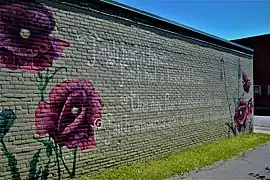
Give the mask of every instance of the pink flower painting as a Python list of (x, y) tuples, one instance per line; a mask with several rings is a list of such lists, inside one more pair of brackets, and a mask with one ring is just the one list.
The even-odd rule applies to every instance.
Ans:
[(5, 0), (7, 1), (0, 1), (0, 68), (7, 68), (13, 70), (19, 70), (23, 72), (40, 72), (47, 68), (52, 66), (52, 61), (58, 59), (63, 50), (71, 44), (63, 40), (54, 38), (49, 36), (56, 27), (56, 22), (54, 16), (48, 8), (42, 4), (32, 1), (22, 2), (24, 1)]
[(82, 150), (89, 149), (95, 145), (93, 126), (100, 124), (99, 121), (102, 116), (100, 112), (104, 105), (99, 95), (91, 83), (87, 81), (83, 80), (67, 80), (56, 86), (52, 89), (49, 95), (50, 102), (41, 101), (36, 111), (35, 117), (36, 129), (36, 133), (40, 135), (48, 134), (53, 137), (56, 142), (59, 146), (66, 146), (71, 149), (78, 146)]
[(252, 114), (253, 108), (252, 99), (248, 100), (250, 101), (244, 101), (246, 100), (242, 97), (238, 105), (235, 110), (234, 117), (235, 126), (237, 131), (240, 132), (241, 132), (242, 128), (246, 128), (247, 124), (248, 117)]
[(242, 78), (243, 88), (246, 93), (249, 93), (251, 85), (251, 83), (250, 79), (247, 74), (247, 73), (243, 71), (242, 74)]

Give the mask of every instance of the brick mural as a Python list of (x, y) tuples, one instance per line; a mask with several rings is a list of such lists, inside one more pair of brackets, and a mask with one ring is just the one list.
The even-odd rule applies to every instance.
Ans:
[(90, 7), (73, 2), (67, 3), (55, 1), (36, 1), (0, 0), (0, 140), (1, 146), (0, 157), (0, 179), (72, 179), (86, 173), (100, 172), (104, 169), (151, 159), (226, 137), (252, 131), (253, 101), (252, 78), (252, 53), (238, 51), (153, 27), (111, 13), (101, 9), (95, 10)]

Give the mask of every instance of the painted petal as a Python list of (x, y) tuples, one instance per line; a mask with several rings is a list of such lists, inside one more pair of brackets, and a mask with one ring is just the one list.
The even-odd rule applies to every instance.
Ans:
[(249, 93), (250, 88), (251, 84), (252, 83), (248, 80), (246, 81), (245, 82), (243, 86), (245, 92), (248, 93)]
[(1, 20), (5, 22), (9, 22), (10, 25), (16, 27), (21, 27), (37, 33), (38, 34), (45, 34), (49, 35), (54, 28), (55, 26), (55, 22), (54, 18), (49, 10), (44, 6), (38, 3), (29, 3), (29, 4), (21, 2), (17, 2), (17, 3), (8, 4), (1, 6)]
[(51, 38), (50, 36), (50, 41), (52, 45), (54, 53), (54, 60), (56, 60), (60, 57), (63, 52), (65, 48), (70, 46), (70, 43), (66, 41), (54, 38)]
[(51, 67), (52, 65), (53, 54), (49, 51), (49, 52), (42, 54), (38, 54), (36, 57), (32, 58), (28, 58), (27, 61), (25, 61), (24, 65), (21, 66), (20, 69), (22, 72), (39, 72), (45, 70), (47, 68)]
[(92, 96), (92, 92), (96, 90), (95, 89), (92, 83), (90, 82), (85, 80), (81, 80), (81, 83), (84, 90), (85, 88), (85, 90), (87, 94), (87, 96), (91, 96), (90, 97)]
[(94, 137), (94, 133), (92, 128), (86, 125), (84, 126), (86, 127), (82, 127), (76, 131), (76, 133), (70, 135), (66, 142), (61, 143), (71, 149), (75, 147), (79, 147), (82, 150), (89, 149), (95, 146), (96, 145)]
[(6, 39), (10, 38), (12, 35), (9, 34), (5, 27), (7, 26), (9, 26), (0, 20), (0, 47), (4, 47), (3, 46), (2, 42)]
[(47, 133), (50, 134), (54, 134), (55, 130), (55, 122), (57, 119), (57, 113), (54, 113), (53, 109), (51, 107), (49, 103), (41, 101), (43, 102), (40, 102), (38, 108), (37, 108), (35, 113), (35, 117), (36, 133), (40, 135), (43, 135)]
[(51, 103), (55, 103), (57, 104), (61, 102), (65, 102), (68, 96), (75, 91), (77, 91), (81, 90), (85, 91), (84, 86), (83, 88), (82, 81), (80, 80), (67, 80), (59, 84), (52, 89), (50, 93), (50, 101)]
[(101, 98), (100, 99), (100, 95), (95, 91), (94, 92), (93, 90), (91, 99), (92, 107), (91, 105), (92, 109), (92, 113), (95, 114), (101, 113), (100, 112), (102, 109), (104, 105), (104, 104)]
[(45, 37), (42, 38), (33, 40), (35, 41), (33, 42), (21, 41), (17, 40), (17, 41), (9, 39), (6, 39), (6, 40), (2, 42), (2, 46), (13, 53), (15, 55), (23, 57), (27, 57), (31, 58), (36, 56), (39, 54), (51, 52), (51, 54), (53, 50), (51, 45), (49, 41), (45, 39), (47, 38)]
[(81, 125), (85, 122), (86, 108), (84, 107), (82, 107), (82, 110), (79, 116), (75, 118), (74, 122), (73, 122), (65, 127), (64, 132), (63, 130), (62, 135), (66, 135), (72, 132), (76, 131), (76, 129), (78, 129), (80, 125)]
[[(85, 115), (86, 111), (84, 106), (83, 108), (83, 104), (86, 95), (84, 91), (80, 90), (82, 91), (76, 91), (70, 95), (68, 97), (62, 109), (59, 119), (58, 123), (59, 127), (59, 132), (62, 132), (62, 134), (66, 134), (75, 129), (79, 124), (83, 123), (84, 119), (85, 119)], [(70, 118), (72, 114), (71, 111), (73, 107), (74, 104), (81, 104), (82, 106), (82, 110), (80, 114), (75, 119)]]
[(243, 81), (245, 81), (249, 80), (247, 73), (244, 71), (242, 71)]
[(29, 9), (25, 11), (24, 12), (24, 21), (25, 21), (23, 25), (20, 25), (26, 29), (28, 29), (36, 33), (43, 33), (47, 35), (48, 35), (51, 33), (50, 26), (50, 21), (49, 17), (45, 14), (39, 11), (39, 9)]
[(89, 136), (89, 138), (84, 141), (80, 143), (78, 144), (80, 145), (78, 145), (81, 150), (90, 149), (96, 146), (96, 142), (95, 141), (94, 136)]
[(33, 4), (33, 6), (35, 6), (38, 10), (38, 11), (43, 13), (46, 14), (50, 22), (50, 27), (49, 29), (51, 33), (54, 29), (56, 25), (56, 21), (54, 16), (52, 12), (51, 12), (49, 8), (48, 8), (43, 4), (36, 2), (33, 0), (35, 2), (31, 4)]
[(91, 114), (92, 114), (89, 119), (88, 118), (90, 124), (93, 125), (95, 124), (95, 120), (97, 119), (101, 119), (102, 118), (102, 114), (99, 112), (102, 110), (103, 106), (102, 100), (100, 99), (96, 100), (92, 100), (92, 105)]
[(69, 95), (71, 93), (72, 93), (73, 86), (77, 86), (78, 85), (71, 80), (67, 80), (59, 84), (52, 88), (52, 89), (49, 95), (50, 101), (51, 103), (55, 104), (64, 103)]
[(20, 67), (21, 66), (25, 64), (25, 60), (24, 58), (13, 55), (12, 53), (2, 48), (1, 50), (0, 48), (0, 67), (5, 68), (7, 68), (13, 70), (19, 69)]
[(0, 6), (5, 5), (7, 2), (7, 0), (0, 0)]
[(2, 42), (2, 46), (15, 55), (25, 57), (34, 57), (38, 54), (38, 50), (36, 50), (20, 47), (20, 44), (18, 47), (18, 44), (9, 39), (6, 40)]
[(99, 94), (95, 89), (93, 85), (89, 82), (87, 81), (83, 81), (83, 87), (85, 90), (87, 94), (88, 99), (90, 108), (90, 113), (87, 114), (88, 120), (90, 125), (94, 125), (94, 123), (97, 118), (94, 116), (98, 116), (100, 118), (103, 116), (100, 113), (104, 106), (104, 103), (101, 98)]

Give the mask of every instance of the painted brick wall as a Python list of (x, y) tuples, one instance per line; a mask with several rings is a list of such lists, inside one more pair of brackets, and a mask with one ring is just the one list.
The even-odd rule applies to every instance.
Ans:
[[(225, 122), (234, 123), (238, 129), (242, 121), (248, 124), (252, 117), (252, 101), (253, 93), (251, 88), (253, 76), (252, 71), (252, 56), (219, 47), (144, 25), (140, 25), (125, 19), (77, 7), (50, 2), (26, 4), (18, 1), (0, 1), (0, 125), (1, 154), (0, 163), (1, 179), (25, 179), (36, 179), (40, 176), (58, 179), (58, 161), (61, 178), (67, 178), (75, 173), (77, 177), (85, 173), (102, 171), (103, 169), (150, 159), (223, 138), (227, 138), (229, 129)], [(244, 111), (235, 111), (236, 106)], [(243, 97), (237, 106), (237, 99)], [(73, 169), (74, 158), (77, 164)], [(69, 171), (64, 167), (61, 157)]]

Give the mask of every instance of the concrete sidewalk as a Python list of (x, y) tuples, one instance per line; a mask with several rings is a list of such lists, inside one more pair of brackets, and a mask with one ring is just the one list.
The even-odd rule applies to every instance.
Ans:
[[(212, 179), (217, 180), (270, 180), (270, 143), (268, 143), (252, 151), (247, 152), (237, 158), (222, 162), (218, 162), (212, 165), (202, 169), (196, 172), (189, 173), (184, 179), (191, 180), (208, 180)], [(172, 176), (171, 180), (178, 180), (183, 179), (178, 176), (177, 175), (173, 177)]]
[(259, 133), (270, 134), (270, 116), (254, 116), (254, 133)]

